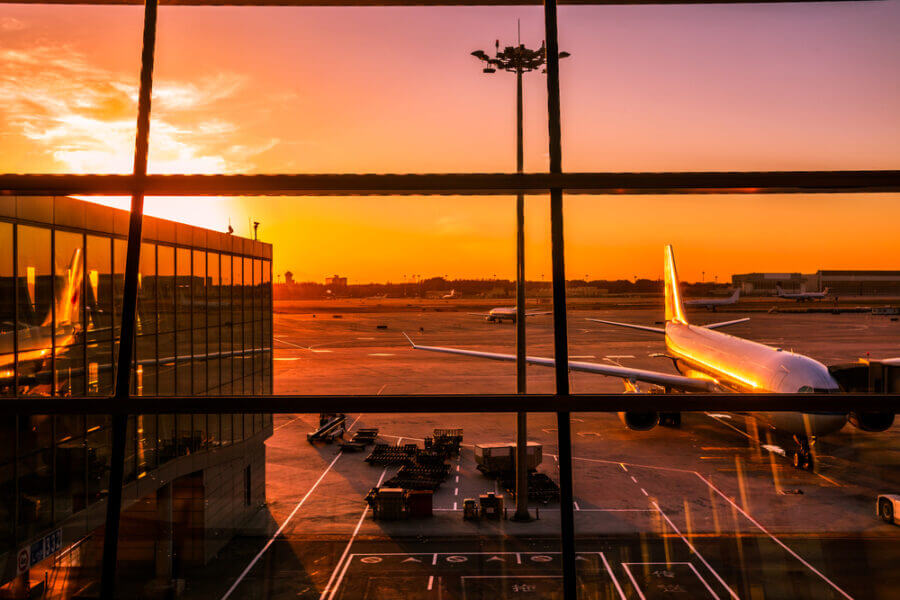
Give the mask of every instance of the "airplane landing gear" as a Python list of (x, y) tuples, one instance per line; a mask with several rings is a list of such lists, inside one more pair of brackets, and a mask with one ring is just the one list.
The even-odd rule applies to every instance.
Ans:
[(673, 413), (661, 413), (660, 415), (659, 422), (661, 426), (670, 427), (680, 427), (681, 423), (681, 412), (675, 412)]
[(814, 443), (814, 438), (809, 438), (798, 436), (794, 436), (794, 440), (798, 443), (798, 448), (792, 454), (792, 463), (794, 468), (803, 470), (814, 471), (814, 460), (811, 452), (811, 448)]

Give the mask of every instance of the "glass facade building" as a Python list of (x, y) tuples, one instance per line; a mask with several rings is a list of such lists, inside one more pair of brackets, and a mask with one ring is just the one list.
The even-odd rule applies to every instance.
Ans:
[[(4, 396), (112, 396), (122, 310), (128, 213), (69, 197), (16, 198), (0, 197), (0, 393)], [(169, 221), (145, 217), (140, 262), (138, 305), (131, 393), (135, 395), (259, 395), (272, 393), (271, 245)], [(18, 416), (2, 420), (0, 439), (0, 564), (5, 582), (16, 576), (16, 551), (59, 528), (64, 546), (88, 538), (103, 521), (111, 452), (110, 416)], [(126, 505), (153, 495), (171, 482), (200, 477), (223, 461), (242, 474), (255, 460), (260, 463), (241, 496), (262, 495), (264, 439), (271, 433), (271, 415), (193, 414), (129, 416), (125, 457)]]

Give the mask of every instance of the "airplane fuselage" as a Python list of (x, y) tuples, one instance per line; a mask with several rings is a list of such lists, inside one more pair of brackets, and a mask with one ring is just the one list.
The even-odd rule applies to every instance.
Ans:
[[(841, 390), (825, 365), (811, 358), (706, 328), (678, 322), (669, 322), (666, 326), (666, 345), (669, 354), (675, 358), (676, 366), (682, 374), (693, 377), (710, 379), (727, 391), (759, 393), (837, 392)], [(823, 435), (841, 429), (847, 421), (847, 415), (839, 413), (753, 412), (755, 416), (773, 427), (798, 435), (811, 436)]]
[(485, 321), (501, 323), (505, 319), (507, 319), (514, 323), (517, 317), (516, 311), (516, 307), (500, 307), (491, 309), (485, 317)]

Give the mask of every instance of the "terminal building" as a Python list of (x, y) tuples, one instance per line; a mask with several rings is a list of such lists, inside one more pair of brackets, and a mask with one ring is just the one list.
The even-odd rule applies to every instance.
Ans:
[(820, 270), (813, 274), (789, 273), (752, 273), (732, 275), (732, 285), (742, 290), (744, 295), (776, 295), (776, 285), (780, 285), (785, 292), (820, 292), (827, 288), (831, 296), (884, 296), (893, 297), (900, 296), (900, 271), (892, 270)]
[[(68, 197), (4, 197), (0, 202), (0, 396), (107, 396), (112, 394), (121, 315), (129, 213)], [(267, 394), (272, 392), (272, 344), (271, 245), (165, 220), (144, 217), (132, 394), (166, 396)], [(272, 434), (271, 415), (194, 414), (129, 417), (119, 567), (154, 574), (171, 583), (186, 569), (206, 563), (231, 537), (252, 522), (265, 501), (265, 439)], [(0, 584), (8, 585), (64, 562), (89, 578), (99, 567), (109, 479), (111, 428), (109, 416), (24, 416), (0, 418)], [(32, 549), (46, 539), (54, 540), (51, 551), (36, 557)]]

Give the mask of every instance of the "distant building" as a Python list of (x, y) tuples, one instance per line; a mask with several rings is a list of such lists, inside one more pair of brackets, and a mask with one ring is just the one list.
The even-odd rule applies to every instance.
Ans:
[(740, 289), (744, 295), (774, 295), (776, 291), (775, 285), (780, 285), (786, 292), (815, 291), (805, 289), (805, 276), (800, 273), (750, 273), (732, 275), (732, 286)]
[(284, 273), (285, 279), (285, 283), (289, 285), (294, 283), (293, 274), (290, 270)]
[(813, 274), (789, 273), (753, 273), (732, 275), (732, 286), (740, 288), (745, 295), (774, 295), (776, 283), (787, 292), (818, 292), (827, 288), (832, 296), (900, 296), (900, 270), (820, 270)]
[(325, 284), (333, 288), (346, 288), (348, 283), (347, 277), (341, 277), (336, 274), (330, 277), (326, 277)]
[(842, 296), (900, 296), (900, 270), (820, 270), (814, 276), (818, 292), (827, 287), (831, 295)]

